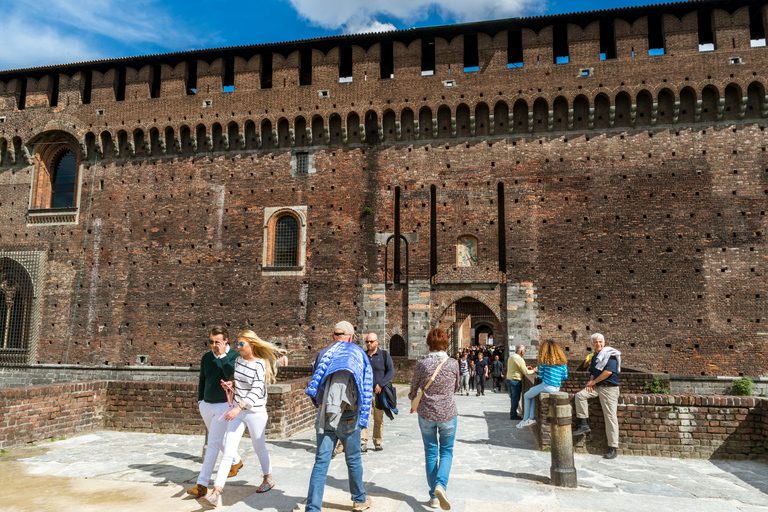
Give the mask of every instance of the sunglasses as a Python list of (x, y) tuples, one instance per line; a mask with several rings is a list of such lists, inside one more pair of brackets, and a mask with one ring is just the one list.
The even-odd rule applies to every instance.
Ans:
[(343, 336), (346, 334), (342, 332), (340, 333), (338, 333), (334, 332), (333, 335), (336, 336)]
[(245, 342), (236, 342), (235, 345), (236, 348), (243, 348), (245, 346)]

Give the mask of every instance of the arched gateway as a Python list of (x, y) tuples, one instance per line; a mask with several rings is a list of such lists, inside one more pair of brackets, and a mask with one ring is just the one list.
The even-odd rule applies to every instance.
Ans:
[(472, 297), (465, 297), (456, 301), (445, 309), (437, 322), (436, 326), (447, 331), (449, 339), (448, 351), (451, 355), (462, 348), (485, 343), (488, 336), (492, 336), (496, 340), (502, 340), (502, 326), (498, 317), (486, 304)]

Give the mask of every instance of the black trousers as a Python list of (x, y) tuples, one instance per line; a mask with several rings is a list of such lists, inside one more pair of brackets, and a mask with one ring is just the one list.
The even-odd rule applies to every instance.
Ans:
[(486, 379), (484, 374), (477, 374), (476, 377), (476, 385), (477, 393), (482, 394), (484, 394), (486, 382)]

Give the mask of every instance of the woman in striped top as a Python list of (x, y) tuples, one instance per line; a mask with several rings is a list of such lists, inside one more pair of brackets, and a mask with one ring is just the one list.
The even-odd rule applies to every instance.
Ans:
[(214, 490), (202, 499), (202, 503), (215, 507), (219, 504), (222, 491), (233, 459), (246, 427), (248, 428), (254, 449), (259, 459), (264, 477), (262, 483), (256, 492), (266, 492), (274, 486), (270, 458), (265, 441), (265, 432), (268, 416), (266, 407), (267, 397), (267, 384), (275, 383), (276, 365), (276, 357), (280, 350), (274, 345), (259, 338), (253, 331), (248, 330), (240, 333), (235, 346), (241, 356), (236, 360), (234, 377), (228, 382), (222, 381), (222, 385), (230, 394), (234, 391), (233, 408), (226, 413), (225, 419), (229, 422), (224, 440), (223, 454), (214, 484)]
[(535, 407), (535, 397), (543, 392), (550, 393), (559, 391), (562, 381), (567, 379), (568, 375), (567, 366), (567, 360), (565, 355), (561, 348), (552, 340), (545, 340), (539, 347), (539, 353), (538, 358), (539, 366), (535, 371), (539, 373), (539, 377), (542, 381), (542, 383), (529, 389), (524, 396), (524, 418), (521, 422), (517, 424), (517, 429), (534, 425), (537, 421), (534, 419)]

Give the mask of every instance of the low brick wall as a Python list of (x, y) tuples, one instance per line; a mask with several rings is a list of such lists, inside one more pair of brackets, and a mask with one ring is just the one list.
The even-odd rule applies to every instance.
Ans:
[(103, 428), (107, 399), (106, 401), (108, 382), (71, 383), (48, 386), (35, 386), (0, 390), (0, 449), (10, 449), (20, 447), (31, 443), (63, 437), (68, 437)]
[[(655, 378), (659, 380), (661, 386), (669, 391), (670, 387), (670, 379), (669, 375), (662, 373), (653, 373), (645, 370), (632, 368), (622, 367), (620, 375), (622, 393), (633, 394), (646, 394), (650, 392), (644, 389), (644, 386)], [(590, 378), (589, 371), (578, 371), (573, 368), (569, 367), (569, 375), (567, 380), (562, 383), (561, 392), (575, 393), (583, 389)]]
[(317, 415), (317, 409), (309, 397), (304, 394), (310, 379), (310, 376), (290, 381), (281, 382), (269, 387), (267, 408), (269, 412), (269, 421), (267, 427), (267, 438), (285, 438), (313, 426)]
[(313, 371), (311, 365), (305, 366), (291, 366), (279, 367), (276, 378), (278, 382), (280, 382), (297, 379), (305, 377), (311, 377)]
[[(109, 382), (97, 381), (21, 388), (0, 389), (0, 448), (9, 449), (62, 436), (66, 437), (90, 431), (103, 429), (195, 435), (205, 435), (205, 429), (198, 412), (196, 383), (117, 381)], [(313, 425), (316, 410), (310, 399), (303, 394), (310, 378), (306, 377), (268, 386), (268, 409), (270, 417), (267, 427), (267, 438), (285, 438)]]
[(104, 429), (196, 435), (205, 435), (205, 428), (198, 411), (198, 385), (190, 383), (111, 381), (108, 387), (107, 406)]
[(391, 382), (395, 383), (410, 384), (418, 360), (410, 359), (406, 357), (393, 357), (394, 371), (394, 376)]
[[(630, 455), (700, 458), (763, 459), (768, 456), (768, 400), (754, 397), (621, 394), (619, 400), (617, 415), (620, 429), (619, 454)], [(603, 454), (607, 449), (603, 416), (598, 398), (590, 401), (589, 413), (591, 433), (575, 439), (575, 452)], [(538, 396), (536, 411), (537, 423), (534, 428), (534, 436), (542, 450), (550, 446), (547, 393)]]

